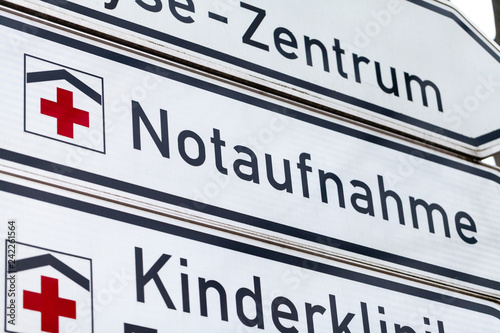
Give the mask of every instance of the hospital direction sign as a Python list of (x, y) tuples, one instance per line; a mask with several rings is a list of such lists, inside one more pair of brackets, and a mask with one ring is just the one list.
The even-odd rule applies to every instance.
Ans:
[[(68, 33), (57, 32), (48, 26), (19, 18), (5, 12), (0, 17), (2, 37), (0, 65), (13, 75), (0, 83), (5, 110), (1, 113), (0, 126), (3, 135), (0, 144), (2, 163), (15, 163), (30, 171), (49, 173), (59, 178), (86, 182), (91, 186), (103, 186), (121, 195), (139, 196), (143, 200), (223, 221), (239, 227), (277, 236), (302, 244), (378, 262), (497, 292), (500, 288), (499, 271), (496, 264), (500, 259), (498, 218), (500, 214), (498, 173), (461, 160), (448, 157), (298, 106), (292, 105), (130, 52)], [(7, 40), (13, 38), (30, 41), (12, 47)]]
[[(483, 36), (451, 4), (432, 0), (313, 1), (305, 2), (297, 0), (282, 2), (218, 0), (209, 2), (193, 0), (185, 1), (81, 1), (10, 0), (17, 6), (22, 6), (62, 20), (142, 46), (248, 82), (265, 86), (293, 98), (325, 106), (329, 109), (390, 128), (476, 157), (484, 157), (497, 152), (500, 136), (500, 119), (496, 107), (500, 102), (499, 86), (500, 78), (500, 54), (497, 47)], [(314, 18), (314, 22), (302, 19), (304, 15)]]
[[(15, 324), (6, 323), (8, 332), (92, 332), (158, 333), (196, 331), (215, 332), (327, 332), (434, 333), (499, 332), (500, 312), (497, 305), (481, 300), (394, 278), (321, 259), (266, 244), (265, 249), (258, 241), (239, 238), (220, 231), (192, 230), (172, 219), (124, 208), (118, 211), (94, 199), (88, 201), (47, 192), (47, 188), (33, 188), (2, 179), (0, 189), (0, 219), (5, 220), (14, 215), (19, 229), (19, 260), (26, 269), (7, 273), (17, 275), (19, 292)], [(38, 308), (31, 306), (35, 297), (58, 300), (51, 308), (42, 302)], [(39, 256), (49, 257), (45, 265), (31, 265)], [(76, 316), (66, 312), (75, 308)]]

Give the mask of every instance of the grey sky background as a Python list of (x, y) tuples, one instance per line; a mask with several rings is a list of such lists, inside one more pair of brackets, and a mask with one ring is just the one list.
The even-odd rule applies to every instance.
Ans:
[(494, 39), (495, 35), (495, 31), (493, 11), (492, 2), (491, 0), (451, 0), (452, 4), (453, 4), (464, 13), (466, 17), (470, 19), (481, 31), (485, 33), (488, 38)]

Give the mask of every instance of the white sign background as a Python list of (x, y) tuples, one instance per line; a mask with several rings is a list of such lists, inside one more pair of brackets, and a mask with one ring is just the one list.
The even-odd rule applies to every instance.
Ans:
[[(263, 0), (241, 1), (228, 0), (208, 1), (189, 0), (181, 3), (174, 1), (87, 1), (11, 0), (16, 5), (21, 5), (93, 30), (181, 58), (251, 82), (256, 82), (315, 103), (416, 136), (474, 156), (485, 157), (498, 151), (500, 134), (500, 114), (497, 107), (500, 103), (500, 53), (492, 41), (486, 38), (447, 1), (419, 0), (371, 0), (301, 1), (271, 2)], [(440, 112), (434, 89), (427, 86), (427, 107), (423, 100), (419, 85), (415, 82), (410, 83), (412, 96), (408, 94), (405, 73), (433, 82), (440, 92), (443, 106)], [(387, 89), (391, 90), (391, 67), (397, 80), (398, 94), (383, 91), (376, 75), (376, 63), (380, 64), (381, 80)], [(359, 81), (356, 77), (357, 59), (363, 58), (370, 63), (359, 62)], [(309, 53), (307, 45), (312, 39), (314, 43)], [(323, 60), (327, 57), (328, 71), (324, 67)]]
[[(50, 28), (4, 14), (0, 20), (2, 36), (0, 64), (9, 78), (0, 82), (3, 102), (0, 115), (1, 141), (1, 159), (57, 174), (70, 177), (138, 196), (145, 201), (163, 204), (176, 210), (196, 212), (243, 227), (306, 243), (329, 251), (337, 249), (349, 254), (401, 265), (464, 283), (500, 290), (498, 263), (500, 259), (499, 239), (500, 191), (498, 172), (443, 155), (324, 116), (200, 76), (106, 45), (57, 32)], [(106, 126), (106, 155), (23, 131), (23, 73), (26, 54), (103, 77)], [(170, 158), (163, 157), (141, 122), (141, 149), (134, 149), (132, 111), (132, 100), (139, 104), (160, 136), (160, 109), (168, 113)], [(419, 213), (420, 229), (413, 228), (409, 201), (412, 197), (441, 205), (448, 216), (451, 237), (446, 237), (439, 213), (435, 212), (435, 233), (429, 232), (425, 214)], [(197, 133), (206, 147), (206, 161), (200, 166), (189, 165), (177, 148), (178, 134), (187, 130)], [(234, 172), (232, 164), (238, 159), (249, 160), (248, 155), (235, 152), (236, 145), (250, 147), (258, 158), (260, 184), (244, 180)], [(322, 202), (318, 178), (319, 169), (339, 175), (344, 187), (345, 207), (340, 207), (334, 185), (329, 185), (329, 204)], [(265, 154), (271, 156), (276, 179), (282, 182), (284, 158), (290, 161), (293, 192), (279, 191), (272, 187), (266, 177)], [(464, 231), (467, 238), (475, 237), (478, 243), (468, 244), (457, 233), (454, 216), (465, 211), (475, 222), (478, 232)], [(386, 199), (388, 219), (384, 219), (379, 194), (378, 176), (383, 177), (385, 190), (396, 191), (404, 204), (400, 212), (392, 199)], [(301, 174), (296, 166), (303, 152), (310, 153), (309, 198), (304, 197), (301, 187)], [(211, 140), (216, 128), (226, 144), (222, 154), (227, 176), (218, 171)], [(368, 190), (372, 191), (373, 214), (363, 214), (359, 212), (368, 202), (355, 196), (365, 195)], [(187, 154), (194, 158), (198, 151), (191, 137), (186, 144)], [(405, 214), (406, 226), (399, 223), (398, 212)], [(351, 203), (357, 200), (358, 209)]]
[[(352, 332), (366, 332), (366, 325), (376, 332), (383, 321), (391, 333), (396, 325), (411, 327), (416, 332), (430, 331), (434, 333), (500, 332), (500, 312), (497, 306), (466, 296), (441, 292), (432, 287), (425, 287), (413, 282), (402, 282), (396, 278), (389, 280), (378, 273), (369, 273), (356, 268), (330, 262), (267, 245), (264, 249), (261, 243), (213, 231), (185, 229), (180, 221), (132, 210), (117, 205), (108, 207), (95, 200), (87, 202), (47, 192), (50, 188), (36, 189), (1, 180), (0, 205), (0, 218), (6, 228), (8, 220), (16, 219), (18, 241), (92, 259), (93, 304), (77, 304), (84, 311), (79, 320), (85, 322), (93, 311), (95, 332), (124, 332), (124, 323), (158, 330), (159, 333), (176, 332), (259, 332), (277, 332), (272, 316), (271, 304), (276, 298), (286, 297), (293, 305), (281, 305), (278, 309), (286, 314), (294, 306), (297, 312), (296, 319), (278, 319), (283, 326), (305, 332), (307, 322), (313, 325), (316, 332), (337, 332), (332, 327), (330, 295), (335, 297), (337, 325), (344, 325)], [(263, 314), (263, 329), (243, 325), (237, 316), (235, 294), (243, 287), (255, 292), (254, 276), (260, 279)], [(198, 285), (199, 278), (220, 283), (227, 294), (227, 321), (221, 320), (220, 302), (215, 290), (209, 289), (207, 295), (207, 316), (201, 315)], [(142, 258), (143, 275), (149, 271), (162, 283), (176, 309), (168, 309), (155, 283), (152, 279), (144, 285), (144, 302), (137, 302), (137, 258)], [(183, 306), (181, 274), (185, 274), (189, 288), (190, 310), (186, 312)], [(247, 296), (243, 303), (244, 313), (250, 319), (255, 315), (255, 303)], [(61, 332), (77, 332), (80, 327), (70, 320), (60, 321)], [(311, 320), (306, 318), (306, 304), (324, 307), (324, 314), (316, 312)], [(163, 255), (171, 256), (159, 270), (153, 267)], [(366, 305), (366, 322), (363, 324), (362, 303)], [(4, 289), (0, 288), (0, 297), (4, 297)], [(6, 231), (0, 231), (0, 235), (6, 236)]]

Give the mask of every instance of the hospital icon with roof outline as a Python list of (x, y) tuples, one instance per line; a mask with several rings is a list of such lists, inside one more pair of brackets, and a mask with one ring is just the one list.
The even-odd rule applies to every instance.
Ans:
[(5, 294), (5, 305), (15, 304), (14, 316), (6, 314), (5, 323), (5, 332), (15, 333), (28, 332), (32, 333), (39, 332), (55, 333), (70, 332), (93, 332), (92, 271), (92, 261), (88, 258), (51, 250), (23, 243), (16, 243), (18, 256), (14, 265), (7, 265), (5, 270), (6, 290), (11, 289), (14, 280), (15, 292)]
[(105, 139), (103, 77), (101, 77), (43, 59), (25, 54), (25, 81), (24, 130), (26, 132), (105, 154)]

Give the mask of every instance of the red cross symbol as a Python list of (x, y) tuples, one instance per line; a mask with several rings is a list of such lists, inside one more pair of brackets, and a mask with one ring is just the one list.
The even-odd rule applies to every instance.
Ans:
[(57, 134), (71, 138), (74, 138), (74, 132), (73, 125), (77, 124), (82, 126), (89, 127), (89, 113), (86, 111), (78, 109), (73, 107), (73, 92), (61, 88), (57, 88), (57, 102), (50, 101), (42, 98), (41, 101), (41, 114), (53, 117), (57, 119)]
[(41, 293), (37, 293), (24, 290), (23, 293), (23, 307), (26, 309), (41, 312), (41, 328), (43, 332), (59, 333), (59, 317), (65, 317), (73, 319), (76, 319), (76, 302), (68, 299), (59, 298), (58, 293), (58, 280), (50, 277), (42, 276), (41, 279)]

